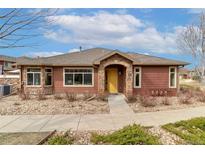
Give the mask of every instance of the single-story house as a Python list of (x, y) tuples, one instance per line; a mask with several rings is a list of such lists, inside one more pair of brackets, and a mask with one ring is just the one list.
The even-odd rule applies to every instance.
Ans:
[(5, 74), (6, 74), (7, 71), (10, 71), (15, 70), (15, 66), (14, 68), (13, 64), (16, 63), (16, 58), (14, 57), (2, 55), (0, 55), (0, 75)]
[(17, 65), (21, 71), (21, 87), (25, 92), (36, 93), (40, 91), (44, 92), (47, 94), (71, 92), (80, 94), (85, 93), (102, 94), (107, 92), (112, 93), (123, 93), (127, 96), (132, 95), (164, 95), (175, 96), (179, 88), (178, 81), (178, 72), (179, 68), (188, 64), (187, 62), (173, 60), (157, 57), (135, 53), (123, 52), (117, 50), (113, 50), (101, 48), (92, 48), (87, 50), (48, 57), (29, 58), (27, 57), (18, 58)]

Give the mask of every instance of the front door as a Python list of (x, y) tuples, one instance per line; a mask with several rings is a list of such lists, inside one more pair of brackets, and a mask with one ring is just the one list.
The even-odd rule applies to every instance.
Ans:
[(107, 88), (109, 93), (118, 93), (118, 72), (116, 68), (111, 68), (107, 70)]

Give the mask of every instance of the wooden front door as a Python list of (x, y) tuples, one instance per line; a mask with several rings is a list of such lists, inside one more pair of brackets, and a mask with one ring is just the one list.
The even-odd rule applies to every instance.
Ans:
[(109, 93), (118, 93), (118, 73), (117, 68), (111, 68), (107, 70), (107, 88)]

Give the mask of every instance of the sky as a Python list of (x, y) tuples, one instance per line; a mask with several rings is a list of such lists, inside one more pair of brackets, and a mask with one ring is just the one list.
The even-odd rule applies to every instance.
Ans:
[[(53, 20), (52, 24), (46, 29), (42, 29), (39, 26), (39, 30), (42, 34), (41, 36), (33, 38), (29, 40), (24, 40), (30, 43), (37, 42), (38, 46), (22, 48), (0, 49), (0, 54), (12, 56), (30, 56), (34, 57), (39, 56), (50, 56), (70, 52), (78, 51), (80, 46), (84, 49), (99, 47), (112, 49), (116, 49), (127, 52), (133, 52), (168, 58), (185, 61), (192, 63), (192, 59), (190, 55), (184, 54), (177, 49), (176, 42), (177, 36), (184, 27), (191, 24), (196, 21), (198, 14), (203, 10), (199, 9), (60, 9), (56, 15), (48, 17), (46, 20)], [(34, 11), (32, 10), (26, 9), (25, 11)]]

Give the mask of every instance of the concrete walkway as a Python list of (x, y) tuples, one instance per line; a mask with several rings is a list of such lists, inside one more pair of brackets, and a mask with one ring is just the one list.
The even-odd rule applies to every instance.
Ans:
[[(68, 129), (79, 130), (114, 130), (119, 129), (126, 125), (135, 123), (140, 124), (144, 126), (155, 126), (162, 125), (167, 123), (174, 122), (181, 120), (184, 120), (196, 117), (205, 116), (205, 106), (201, 107), (190, 108), (177, 110), (167, 111), (150, 112), (142, 113), (133, 113), (129, 106), (123, 102), (120, 95), (119, 95), (109, 97), (109, 104), (111, 108), (111, 114), (106, 114), (84, 115), (28, 115), (0, 116), (0, 132), (36, 132), (51, 131), (55, 129), (59, 131), (70, 130)], [(118, 105), (120, 104), (122, 105), (123, 111)], [(119, 104), (117, 103), (119, 99)]]
[(125, 96), (121, 94), (117, 94), (119, 95), (110, 95), (108, 98), (108, 102), (110, 109), (110, 113), (113, 114), (126, 114), (124, 115), (130, 114), (128, 115), (134, 114), (133, 110), (130, 108), (125, 100)]

